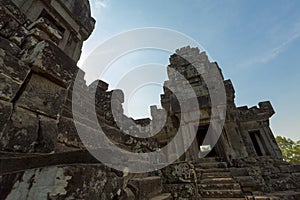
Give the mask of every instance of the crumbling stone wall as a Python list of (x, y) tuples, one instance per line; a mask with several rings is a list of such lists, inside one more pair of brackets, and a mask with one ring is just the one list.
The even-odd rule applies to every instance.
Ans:
[[(37, 37), (30, 32), (31, 28), (38, 24), (42, 27), (47, 26), (47, 22), (30, 22), (34, 17), (27, 18), (21, 11), (30, 5), (33, 6), (34, 2), (24, 1), (25, 2), (18, 1), (19, 9), (10, 1), (1, 2), (2, 20), (3, 25), (0, 30), (1, 36), (1, 65), (0, 69), (1, 83), (1, 111), (3, 114), (1, 118), (1, 149), (6, 151), (25, 152), (37, 152), (41, 153), (58, 152), (80, 148), (84, 148), (78, 136), (74, 123), (72, 109), (72, 86), (77, 74), (81, 76), (79, 81), (82, 88), (82, 93), (80, 97), (82, 103), (94, 103), (89, 100), (92, 94), (89, 92), (89, 88), (85, 83), (84, 76), (84, 72), (77, 67), (75, 60), (67, 55), (65, 49), (62, 51), (60, 45), (55, 42), (52, 37), (45, 36), (42, 34)], [(123, 135), (114, 121), (111, 109), (111, 99), (112, 93), (118, 92), (120, 97), (116, 103), (123, 118), (127, 120), (132, 120), (123, 115), (122, 104), (124, 100), (122, 91), (108, 91), (108, 84), (100, 81), (96, 87), (96, 110), (100, 121), (103, 122), (105, 131), (109, 132), (108, 136), (115, 140), (116, 143), (123, 144), (133, 151), (148, 151), (147, 144), (150, 149), (155, 149), (158, 145), (156, 141), (151, 139), (141, 145), (142, 141), (137, 138)], [(69, 2), (65, 2), (67, 7), (72, 11), (75, 19), (82, 28), (88, 31), (81, 40), (82, 43), (93, 29), (93, 19), (88, 15), (84, 16), (76, 15), (76, 12), (83, 12), (79, 8)], [(39, 0), (38, 3), (41, 8), (35, 10), (32, 15), (38, 13), (39, 9), (50, 7), (54, 1), (49, 4)], [(16, 44), (14, 35), (23, 30), (23, 35), (19, 36), (20, 40)], [(90, 126), (91, 121), (83, 118), (83, 126)], [(44, 30), (49, 34), (57, 29), (53, 27)], [(95, 134), (98, 132), (91, 129), (90, 134)], [(91, 112), (91, 110), (86, 110), (80, 115), (84, 116), (85, 112)], [(85, 9), (89, 14), (89, 7)], [(70, 45), (65, 48), (72, 48)], [(90, 109), (87, 105), (85, 109)]]
[[(122, 104), (125, 98), (121, 91), (108, 91), (108, 84), (98, 80), (88, 88), (84, 79), (84, 73), (75, 65), (80, 55), (82, 42), (89, 36), (94, 26), (94, 19), (91, 18), (88, 1), (82, 1), (76, 4), (70, 1), (15, 1), (5, 0), (0, 2), (0, 115), (0, 161), (1, 165), (0, 176), (0, 199), (64, 199), (68, 198), (83, 199), (111, 199), (115, 198), (124, 199), (135, 198), (133, 192), (127, 188), (128, 179), (125, 174), (113, 170), (104, 166), (90, 156), (81, 142), (74, 124), (72, 108), (72, 92), (75, 79), (77, 75), (80, 77), (78, 81), (83, 92), (78, 97), (82, 103), (95, 103), (99, 122), (107, 134), (115, 143), (130, 151), (139, 152), (144, 152), (157, 149), (159, 144), (156, 139), (141, 140), (135, 137), (123, 134), (113, 119), (111, 108), (111, 101), (112, 93), (118, 94), (114, 105), (118, 108), (118, 114), (128, 121), (134, 121), (123, 114)], [(61, 29), (49, 18), (41, 20), (39, 13), (45, 10), (66, 30), (61, 35)], [(84, 106), (85, 110), (77, 114), (82, 117), (82, 126), (93, 127), (90, 120), (83, 117), (86, 112), (91, 112), (90, 106)], [(68, 44), (69, 33), (72, 32), (77, 34), (74, 40), (77, 44), (76, 48)], [(91, 92), (91, 87), (96, 87), (96, 102), (90, 102)], [(54, 6), (58, 4), (67, 10), (59, 14)], [(65, 16), (68, 23), (61, 21), (62, 14), (69, 11), (73, 14)], [(98, 134), (99, 132), (90, 128), (89, 135)], [(125, 162), (120, 158), (116, 158), (116, 162)], [(25, 16), (24, 11), (28, 11)]]
[(281, 159), (276, 159), (269, 157), (254, 157), (250, 158), (238, 159), (233, 161), (233, 167), (234, 167), (246, 170), (241, 174), (235, 176), (244, 187), (245, 191), (250, 190), (255, 191), (259, 191), (263, 192), (272, 193), (280, 191), (300, 191), (299, 179), (300, 165), (291, 165)]

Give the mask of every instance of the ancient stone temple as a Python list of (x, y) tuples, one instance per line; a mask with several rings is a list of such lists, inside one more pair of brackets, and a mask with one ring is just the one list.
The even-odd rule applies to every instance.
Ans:
[[(80, 57), (82, 45), (94, 29), (95, 21), (91, 16), (89, 0), (0, 0), (0, 167), (0, 199), (14, 200), (19, 199), (37, 200), (50, 199), (122, 199), (126, 200), (217, 199), (300, 199), (300, 166), (287, 164), (284, 160), (269, 125), (269, 120), (275, 112), (270, 102), (261, 102), (255, 107), (236, 107), (235, 102), (235, 93), (231, 80), (225, 80), (217, 63), (210, 62), (205, 52), (200, 52), (198, 48), (180, 47), (170, 58), (170, 63), (167, 68), (169, 80), (165, 81), (164, 92), (161, 96), (162, 109), (151, 106), (152, 120), (148, 119), (135, 120), (123, 114), (124, 93), (120, 90), (108, 91), (108, 84), (102, 81), (96, 81), (89, 86), (85, 83), (83, 71), (76, 66), (77, 62)], [(108, 167), (90, 154), (82, 139), (78, 134), (78, 126), (86, 131), (86, 137), (93, 138), (99, 134), (94, 121), (85, 116), (92, 112), (96, 112), (97, 119), (107, 137), (117, 146), (127, 151), (138, 153), (161, 151), (173, 139), (178, 132), (182, 133), (181, 143), (168, 148), (164, 157), (159, 159), (146, 159), (140, 162), (140, 166), (150, 162), (155, 167), (169, 162), (173, 163), (154, 171), (142, 173), (128, 173), (127, 168), (120, 170)], [(180, 102), (184, 102), (191, 105), (188, 93), (184, 90), (185, 84), (190, 85), (199, 107), (185, 108)], [(155, 136), (147, 138), (138, 137), (141, 132), (149, 132), (156, 129), (163, 120), (163, 113), (166, 113), (165, 123)], [(190, 146), (184, 154), (179, 153), (181, 147), (192, 132), (196, 134)], [(129, 158), (113, 156), (116, 165), (126, 163), (129, 168), (133, 161)], [(224, 102), (220, 103), (211, 97), (224, 89)], [(112, 153), (108, 147), (104, 146), (97, 147), (90, 145), (98, 151)], [(121, 129), (114, 116), (127, 125)], [(211, 126), (211, 122), (223, 124), (221, 128), (217, 126)], [(75, 87), (80, 91), (77, 96), (72, 94)], [(194, 117), (195, 112), (202, 113), (200, 118)], [(79, 124), (74, 122), (75, 117), (81, 120)], [(180, 91), (183, 98), (176, 95), (176, 91)], [(209, 88), (209, 81), (215, 84)], [(130, 133), (124, 134), (126, 127)], [(111, 105), (116, 109), (114, 115)], [(220, 74), (221, 80), (215, 79)], [(184, 84), (180, 78), (186, 79)], [(78, 106), (80, 110), (73, 111)], [(133, 129), (132, 124), (138, 124)]]

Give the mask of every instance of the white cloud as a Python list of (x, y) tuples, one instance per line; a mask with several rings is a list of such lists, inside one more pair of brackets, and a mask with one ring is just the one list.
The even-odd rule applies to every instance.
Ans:
[(266, 63), (277, 57), (280, 53), (284, 52), (292, 42), (300, 37), (300, 32), (299, 32), (297, 33), (296, 33), (291, 37), (282, 43), (278, 46), (272, 49), (268, 52), (260, 59), (257, 61), (260, 63)]
[(95, 0), (94, 3), (96, 9), (106, 8), (108, 5), (107, 1), (105, 0)]
[(240, 65), (242, 67), (247, 67), (252, 66), (256, 64), (262, 64), (267, 63), (272, 60), (274, 59), (286, 50), (287, 50), (290, 45), (296, 40), (300, 37), (300, 22), (299, 22), (295, 24), (294, 29), (291, 30), (293, 31), (288, 31), (286, 34), (286, 38), (288, 38), (275, 47), (265, 52), (260, 55), (253, 58), (245, 62)]

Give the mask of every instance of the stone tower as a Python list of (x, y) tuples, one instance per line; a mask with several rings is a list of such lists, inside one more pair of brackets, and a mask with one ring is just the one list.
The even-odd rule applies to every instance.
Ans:
[[(155, 129), (161, 120), (162, 109), (151, 107), (153, 120), (147, 119), (134, 120), (123, 114), (124, 95), (121, 90), (108, 91), (108, 84), (99, 80), (87, 87), (84, 78), (84, 72), (76, 66), (81, 53), (82, 44), (91, 35), (96, 21), (91, 16), (89, 0), (0, 0), (0, 200), (5, 199), (11, 200), (20, 199), (37, 200), (60, 199), (100, 199), (104, 200), (117, 199), (123, 200), (220, 199), (299, 199), (300, 185), (300, 166), (290, 165), (282, 160), (282, 156), (269, 126), (269, 119), (275, 113), (270, 102), (261, 102), (258, 107), (235, 107), (235, 92), (230, 80), (226, 80), (222, 77), (221, 83), (225, 85), (227, 112), (223, 120), (225, 124), (221, 131), (221, 135), (216, 145), (210, 146), (210, 152), (205, 158), (201, 156), (202, 147), (210, 144), (204, 143), (210, 121), (212, 117), (211, 112), (213, 108), (206, 85), (202, 77), (195, 69), (200, 71), (212, 80), (221, 71), (217, 63), (210, 62), (205, 53), (196, 48), (184, 47), (171, 56), (168, 71), (169, 79), (165, 83), (164, 94), (161, 95), (161, 104), (167, 115), (167, 122), (157, 135), (146, 139), (133, 136), (145, 131)], [(108, 138), (117, 146), (133, 153), (142, 153), (158, 151), (173, 138), (180, 126), (179, 119), (186, 114), (181, 112), (175, 95), (167, 89), (168, 85), (175, 83), (174, 88), (180, 91), (181, 85), (176, 79), (171, 69), (176, 70), (187, 79), (195, 92), (202, 117), (199, 122), (190, 118), (184, 121), (183, 132), (187, 134), (196, 130), (196, 138), (186, 153), (173, 163), (162, 169), (153, 172), (137, 174), (128, 173), (127, 169), (132, 165), (133, 161), (123, 157), (113, 157), (115, 164), (127, 164), (120, 172), (108, 167), (96, 160), (86, 149), (77, 132), (73, 117), (81, 118), (79, 126), (86, 131), (86, 138), (94, 138), (99, 132), (90, 118), (86, 117), (86, 113), (96, 112), (97, 119)], [(150, 160), (146, 158), (138, 162), (138, 166), (146, 164), (158, 166), (173, 159), (172, 153), (168, 153), (163, 160)], [(118, 126), (113, 117), (112, 102), (116, 108), (117, 117), (125, 123), (132, 134), (127, 136)], [(74, 82), (77, 75), (80, 93), (78, 96), (72, 97)], [(114, 153), (107, 146), (93, 147), (110, 155)], [(80, 112), (74, 113), (72, 107), (75, 98)], [(176, 152), (179, 146), (173, 145), (170, 152)], [(192, 62), (186, 63), (185, 57), (192, 58)], [(150, 129), (145, 128), (151, 123)], [(95, 101), (90, 101), (94, 95)], [(138, 126), (131, 127), (132, 123)], [(113, 93), (116, 98), (112, 99)]]
[[(204, 139), (208, 133), (208, 128), (211, 122), (211, 114), (212, 105), (210, 97), (210, 92), (203, 78), (203, 75), (206, 76), (206, 80), (213, 80), (220, 72), (222, 79), (222, 83), (225, 87), (226, 97), (226, 115), (223, 129), (219, 139), (216, 145), (212, 144), (214, 147), (208, 156), (222, 157), (229, 161), (237, 158), (261, 156), (270, 156), (278, 159), (282, 159), (282, 154), (276, 142), (273, 134), (269, 126), (269, 118), (275, 113), (270, 102), (260, 102), (258, 107), (247, 108), (246, 106), (242, 107), (236, 107), (235, 102), (235, 91), (230, 80), (225, 80), (217, 63), (210, 62), (204, 51), (199, 53), (199, 49), (187, 47), (179, 50), (175, 54), (170, 57), (170, 64), (167, 69), (174, 69), (186, 78), (196, 93), (200, 108), (200, 112), (202, 115), (200, 122), (190, 121), (185, 121), (187, 129), (194, 131), (196, 123), (197, 134), (196, 139), (186, 156), (188, 160), (198, 161), (199, 157), (198, 154), (200, 145), (203, 145)], [(180, 119), (181, 113), (176, 104), (175, 100), (170, 91), (166, 90), (165, 94), (162, 95), (162, 106), (168, 111), (171, 118)], [(169, 80), (165, 82), (165, 85), (175, 81), (176, 77), (168, 70)], [(191, 64), (184, 59), (191, 56), (195, 61)], [(172, 130), (164, 135), (172, 135)], [(177, 119), (174, 124), (169, 125), (175, 127)], [(177, 84), (180, 91), (180, 82)], [(203, 74), (199, 75), (199, 70)]]

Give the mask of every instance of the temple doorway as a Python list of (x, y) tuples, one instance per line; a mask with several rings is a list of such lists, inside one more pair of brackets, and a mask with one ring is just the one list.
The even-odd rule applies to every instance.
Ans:
[[(213, 138), (211, 136), (207, 135), (208, 133), (208, 131), (209, 125), (205, 125), (203, 126), (199, 126), (198, 129), (196, 137), (197, 141), (198, 151), (199, 149), (199, 155), (201, 155), (205, 154), (206, 156), (204, 157), (217, 157), (216, 147), (211, 145), (209, 141), (210, 141), (209, 137)], [(208, 137), (208, 139), (205, 144), (204, 141), (206, 137)], [(209, 150), (210, 152), (206, 155), (206, 154)], [(203, 156), (199, 156), (201, 157)]]

